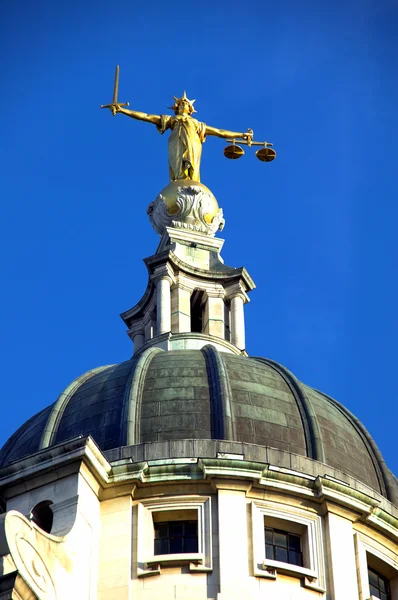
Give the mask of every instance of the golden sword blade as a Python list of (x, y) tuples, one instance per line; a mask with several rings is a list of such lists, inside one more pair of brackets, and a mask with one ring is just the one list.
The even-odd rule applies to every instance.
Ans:
[(129, 106), (129, 103), (118, 103), (118, 96), (119, 78), (119, 74), (120, 68), (118, 64), (116, 67), (114, 85), (113, 100), (111, 104), (105, 105), (101, 105), (100, 108), (111, 108), (117, 105), (122, 106)]
[(114, 87), (113, 100), (113, 104), (117, 104), (118, 94), (119, 78), (119, 74), (120, 68), (118, 64), (116, 67), (115, 74)]

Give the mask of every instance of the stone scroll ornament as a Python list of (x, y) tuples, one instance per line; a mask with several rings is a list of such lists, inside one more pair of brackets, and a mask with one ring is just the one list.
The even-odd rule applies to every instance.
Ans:
[(199, 186), (192, 185), (178, 187), (177, 195), (175, 201), (179, 211), (175, 214), (169, 214), (165, 200), (162, 193), (158, 194), (154, 202), (151, 202), (147, 210), (148, 215), (151, 223), (156, 232), (162, 236), (167, 226), (172, 226), (178, 228), (186, 229), (211, 236), (214, 236), (216, 232), (223, 229), (225, 222), (222, 209), (219, 209), (218, 212), (210, 222), (206, 218), (209, 213), (213, 197)]
[[(36, 527), (21, 514), (16, 511), (10, 511), (2, 516), (0, 524), (0, 547), (3, 553), (10, 554), (21, 577), (39, 600), (57, 600), (57, 595), (54, 583), (50, 574), (50, 571), (46, 564), (48, 557), (45, 552), (50, 540), (54, 536), (47, 536), (38, 531)], [(41, 540), (44, 536), (48, 540)]]

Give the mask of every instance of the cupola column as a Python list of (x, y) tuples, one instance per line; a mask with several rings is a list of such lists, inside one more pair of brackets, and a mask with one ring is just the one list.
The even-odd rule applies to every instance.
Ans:
[(191, 328), (190, 300), (191, 290), (186, 287), (177, 279), (177, 284), (173, 288), (171, 292), (171, 331), (174, 333), (190, 332)]
[(242, 296), (238, 295), (231, 299), (231, 342), (240, 349), (244, 350), (245, 346), (245, 336), (244, 313), (244, 301)]
[(142, 348), (145, 342), (145, 336), (143, 330), (136, 332), (133, 338), (134, 349), (134, 353), (135, 353)]
[(231, 343), (241, 350), (245, 350), (245, 334), (244, 311), (244, 304), (249, 301), (246, 293), (245, 293), (240, 284), (228, 290), (228, 295), (230, 299), (230, 319)]
[(158, 280), (156, 285), (157, 293), (157, 331), (158, 335), (171, 331), (171, 311), (170, 288), (170, 280), (166, 277), (165, 277)]
[(132, 325), (128, 331), (128, 334), (134, 345), (134, 354), (140, 350), (144, 346), (145, 342), (145, 334), (144, 329), (141, 322), (139, 322)]
[(224, 299), (225, 291), (220, 285), (219, 288), (211, 291), (206, 290), (205, 295), (204, 325), (203, 332), (214, 337), (225, 338), (224, 307)]
[(156, 295), (157, 317), (157, 336), (171, 331), (171, 285), (174, 281), (172, 271), (168, 264), (156, 269), (152, 277), (156, 284)]

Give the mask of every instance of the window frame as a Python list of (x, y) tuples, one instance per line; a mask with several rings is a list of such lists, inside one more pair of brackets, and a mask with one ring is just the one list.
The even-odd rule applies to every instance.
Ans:
[[(158, 520), (154, 521), (154, 555), (157, 556), (165, 554), (176, 554), (193, 553), (198, 552), (198, 519), (189, 519), (189, 516), (187, 519), (183, 519), (159, 521)], [(172, 552), (170, 549), (173, 543), (173, 540), (181, 540), (181, 547), (184, 548), (181, 552)], [(189, 543), (188, 540), (193, 540), (194, 538), (197, 550), (188, 550), (184, 547)], [(160, 542), (159, 545), (167, 545), (169, 552), (156, 551), (157, 542)], [(181, 532), (179, 536), (172, 532), (176, 524), (181, 524)], [(195, 524), (195, 534), (193, 535), (189, 533), (188, 529), (191, 524)], [(167, 535), (156, 535), (157, 529), (160, 534), (163, 527), (166, 531)]]
[[(137, 576), (145, 576), (159, 574), (163, 566), (188, 564), (191, 571), (207, 572), (212, 570), (212, 536), (211, 513), (211, 496), (187, 496), (147, 499), (139, 501), (136, 506), (137, 516)], [(165, 513), (165, 521), (181, 520), (193, 520), (191, 514), (195, 513), (198, 526), (198, 552), (188, 553), (162, 554), (155, 555), (154, 542), (154, 522), (162, 519), (162, 513)], [(187, 519), (183, 515), (190, 515)]]
[[(277, 506), (266, 501), (252, 500), (252, 531), (253, 553), (253, 568), (255, 576), (273, 579), (277, 579), (279, 573), (298, 577), (302, 580), (304, 587), (320, 592), (326, 593), (325, 569), (323, 551), (323, 538), (321, 517), (314, 512), (305, 511), (296, 507), (281, 504)], [(268, 526), (275, 529), (280, 529), (287, 533), (292, 533), (301, 537), (303, 566), (287, 563), (266, 558), (265, 539), (265, 530)]]
[[(374, 568), (372, 567), (368, 564), (368, 575), (369, 587), (375, 587), (370, 581), (369, 575), (369, 571), (370, 571), (376, 576), (378, 581), (381, 580), (385, 584), (387, 589), (384, 593), (386, 597), (386, 600), (392, 600), (392, 595), (391, 590), (390, 579), (386, 576), (385, 576)], [(378, 595), (374, 596), (371, 592), (371, 590), (370, 589), (371, 597), (371, 598), (375, 597), (381, 600), (380, 596)]]
[[(275, 556), (277, 550), (280, 549), (286, 552), (288, 560), (282, 562), (302, 567), (303, 565), (303, 546), (302, 535), (273, 527), (269, 524), (264, 523), (265, 535), (265, 551), (266, 559), (271, 560), (278, 560)], [(290, 538), (297, 538), (299, 541), (299, 550), (291, 548), (290, 543)], [(299, 556), (301, 565), (290, 560), (290, 553), (293, 552)], [(277, 535), (286, 537), (286, 545), (284, 546), (277, 542)], [(267, 549), (268, 547), (272, 548), (273, 557), (267, 557)], [(270, 532), (272, 538), (272, 542), (267, 541), (267, 532)]]
[(361, 597), (367, 600), (379, 600), (376, 596), (370, 594), (370, 587), (368, 575), (368, 567), (378, 572), (389, 581), (390, 586), (391, 600), (398, 600), (398, 565), (395, 553), (371, 537), (372, 535), (356, 531), (354, 535), (358, 576), (359, 589)]

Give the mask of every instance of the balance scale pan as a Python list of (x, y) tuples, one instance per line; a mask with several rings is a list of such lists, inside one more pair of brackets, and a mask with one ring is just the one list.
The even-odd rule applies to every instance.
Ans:
[(244, 151), (240, 146), (236, 145), (232, 145), (225, 147), (224, 152), (225, 157), (226, 157), (233, 160), (237, 159), (243, 156), (244, 155)]
[(275, 159), (276, 155), (276, 151), (271, 148), (262, 148), (256, 152), (256, 155), (259, 160), (265, 162), (270, 162)]

